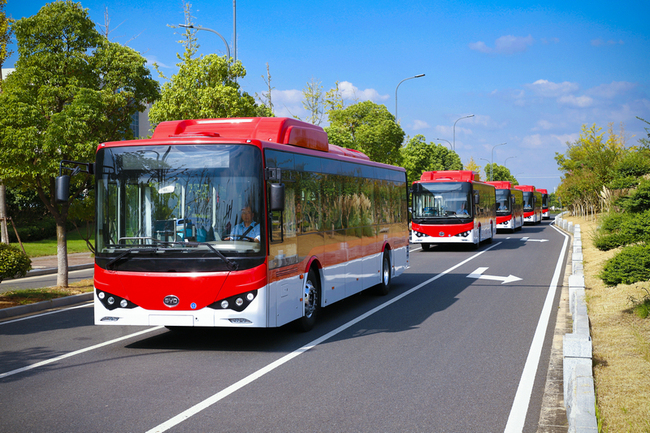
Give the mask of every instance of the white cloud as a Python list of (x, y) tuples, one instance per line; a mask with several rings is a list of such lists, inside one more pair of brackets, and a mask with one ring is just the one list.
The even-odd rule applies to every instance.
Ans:
[(533, 127), (533, 131), (542, 130), (548, 130), (553, 128), (554, 126), (551, 122), (542, 119), (537, 122), (537, 125), (534, 129)]
[(530, 148), (537, 148), (542, 147), (545, 143), (540, 134), (533, 134), (535, 135), (530, 135), (525, 137), (521, 140), (521, 144), (523, 147)]
[(469, 44), (470, 49), (484, 53), (491, 54), (491, 53), (498, 54), (513, 54), (526, 51), (528, 47), (534, 43), (534, 40), (531, 35), (524, 37), (505, 35), (496, 39), (494, 48), (487, 46), (483, 41), (479, 41)]
[(374, 89), (369, 89), (361, 90), (359, 89), (351, 83), (346, 81), (344, 81), (339, 83), (339, 88), (341, 92), (343, 99), (357, 101), (355, 100), (364, 101), (368, 100), (374, 102), (387, 100), (391, 96), (387, 95), (381, 95)]
[(293, 104), (300, 103), (303, 97), (301, 90), (297, 90), (293, 89), (289, 90), (279, 90), (273, 89), (271, 94), (273, 103), (286, 104)]
[(636, 83), (626, 82), (620, 81), (622, 82), (613, 82), (609, 84), (603, 84), (599, 86), (592, 88), (587, 92), (592, 95), (611, 99), (617, 96), (628, 92), (636, 87), (637, 85)]
[(604, 46), (609, 45), (607, 46), (618, 45), (623, 45), (625, 41), (621, 40), (617, 40), (619, 41), (614, 40), (610, 40), (606, 41), (603, 40), (598, 38), (598, 39), (591, 40), (591, 45), (597, 47)]
[(558, 102), (561, 104), (574, 106), (576, 107), (583, 108), (591, 106), (593, 102), (593, 98), (586, 96), (582, 96), (566, 95), (558, 98)]
[(531, 84), (524, 85), (531, 89), (537, 94), (544, 97), (560, 97), (574, 92), (579, 89), (579, 85), (576, 83), (567, 82), (557, 83), (551, 82), (547, 80), (541, 79)]
[(426, 129), (430, 128), (429, 124), (425, 121), (418, 120), (414, 120), (412, 128), (415, 130), (419, 130)]
[(146, 61), (148, 65), (153, 65), (155, 62), (160, 68), (169, 69), (174, 68), (171, 66), (169, 66), (159, 61), (156, 56), (152, 55), (148, 55), (150, 56), (145, 56)]

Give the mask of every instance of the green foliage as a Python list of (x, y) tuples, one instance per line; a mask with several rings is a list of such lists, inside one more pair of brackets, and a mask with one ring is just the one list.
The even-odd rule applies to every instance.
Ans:
[[(0, 0), (0, 69), (5, 61), (12, 53), (12, 51), (9, 51), (7, 47), (11, 40), (12, 32), (11, 25), (14, 20), (7, 18), (6, 13), (4, 10), (6, 4), (6, 0)], [(2, 81), (2, 77), (0, 73), (0, 86)]]
[[(158, 97), (158, 85), (145, 66), (146, 60), (132, 49), (110, 42), (98, 33), (86, 10), (72, 1), (58, 1), (43, 6), (37, 15), (18, 20), (14, 25), (19, 55), (15, 71), (3, 82), (3, 92), (0, 96), (0, 176), (6, 184), (20, 191), (36, 191), (55, 218), (65, 218), (67, 205), (58, 206), (53, 200), (54, 178), (59, 173), (59, 163), (62, 159), (86, 161), (93, 160), (96, 147), (100, 142), (125, 139), (132, 136), (130, 126), (132, 115), (145, 109), (145, 103)], [(86, 187), (83, 176), (72, 179), (79, 192)]]
[(647, 288), (643, 288), (647, 294), (640, 299), (635, 298), (634, 296), (630, 296), (629, 299), (632, 304), (632, 311), (640, 318), (645, 319), (650, 316), (650, 293)]
[(246, 72), (240, 60), (231, 65), (231, 60), (225, 57), (211, 54), (194, 59), (186, 58), (183, 62), (178, 64), (179, 72), (163, 85), (160, 99), (153, 106), (149, 112), (149, 119), (153, 126), (163, 121), (191, 119), (242, 117), (272, 117), (272, 111), (264, 105), (257, 105), (254, 98), (246, 92), (242, 92), (236, 79), (245, 77)]
[(14, 246), (0, 243), (0, 281), (7, 278), (12, 278), (16, 276), (24, 277), (31, 268), (31, 260), (24, 253)]
[(642, 245), (628, 246), (612, 258), (608, 260), (599, 276), (607, 286), (614, 286), (618, 284), (631, 284), (650, 279), (650, 244), (644, 244)]
[(302, 90), (303, 98), (302, 104), (304, 109), (309, 113), (308, 117), (305, 121), (315, 125), (320, 125), (322, 121), (324, 113), (323, 112), (323, 106), (322, 87), (321, 82), (313, 78), (312, 78)]
[(389, 164), (400, 164), (400, 148), (404, 138), (404, 132), (396, 122), (394, 117), (385, 106), (376, 104), (371, 101), (362, 101), (341, 110), (333, 110), (328, 112), (330, 126), (325, 129), (328, 134), (330, 143), (344, 147), (358, 150), (369, 156), (371, 160)]
[(604, 218), (600, 228), (594, 237), (594, 245), (599, 249), (605, 251), (621, 246), (627, 245), (639, 242), (650, 242), (650, 210), (635, 214), (630, 213), (620, 214), (613, 213)]
[(519, 184), (515, 177), (511, 173), (507, 167), (499, 165), (496, 163), (491, 164), (486, 164), (484, 169), (485, 175), (485, 179), (488, 180), (490, 179), (490, 174), (492, 174), (492, 181), (508, 181), (513, 183), (514, 186)]
[(462, 169), (462, 164), (458, 155), (443, 145), (432, 143), (427, 143), (424, 135), (417, 135), (408, 141), (406, 146), (400, 149), (401, 153), (402, 165), (406, 170), (409, 184), (416, 180), (420, 179), (422, 173), (426, 171), (443, 170), (458, 170)]
[(625, 211), (633, 213), (640, 213), (650, 209), (650, 180), (642, 179), (635, 190), (631, 192), (629, 196), (620, 198), (617, 202), (618, 205), (622, 207)]

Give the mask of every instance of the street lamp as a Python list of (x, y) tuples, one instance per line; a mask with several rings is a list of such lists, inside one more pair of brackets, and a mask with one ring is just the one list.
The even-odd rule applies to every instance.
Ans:
[(472, 115), (465, 116), (458, 119), (454, 122), (453, 129), (453, 149), (455, 152), (455, 128), (456, 124), (459, 120), (467, 118), (474, 117), (474, 114), (470, 114)]
[(229, 47), (224, 37), (216, 31), (211, 29), (198, 26), (182, 24), (179, 24), (179, 27), (194, 29), (199, 30), (203, 30), (212, 32), (216, 34), (221, 38), (225, 45), (226, 46), (228, 59), (230, 59), (231, 58), (230, 51)]
[(490, 181), (494, 180), (493, 179), (493, 157), (494, 149), (499, 146), (507, 144), (507, 143), (503, 142), (505, 143), (498, 144), (494, 146), (493, 145), (492, 152), (492, 157), (491, 155), (492, 163), (490, 169)]
[(436, 138), (435, 140), (445, 141), (449, 144), (450, 148), (451, 151), (452, 145), (448, 140), (440, 138)]
[(426, 75), (424, 74), (419, 74), (408, 78), (406, 78), (399, 82), (396, 88), (395, 95), (395, 119), (397, 123), (397, 91), (401, 83), (407, 80), (423, 77)]
[(517, 158), (513, 156), (506, 158), (504, 162), (504, 167), (508, 168), (506, 166), (507, 160), (513, 158)]

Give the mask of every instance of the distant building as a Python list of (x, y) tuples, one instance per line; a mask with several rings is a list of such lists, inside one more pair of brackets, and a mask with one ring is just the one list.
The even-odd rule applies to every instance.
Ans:
[[(132, 116), (132, 121), (130, 127), (133, 133), (134, 138), (146, 138), (152, 134), (151, 127), (148, 117), (149, 110), (153, 104), (146, 104), (146, 108), (144, 112), (140, 112), (136, 113)], [(9, 74), (15, 71), (15, 68), (2, 68), (1, 72), (3, 81)]]

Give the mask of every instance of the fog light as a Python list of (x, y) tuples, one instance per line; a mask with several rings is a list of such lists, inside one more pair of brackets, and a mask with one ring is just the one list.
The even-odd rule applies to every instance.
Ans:
[(123, 308), (126, 308), (128, 304), (128, 301), (124, 299), (123, 298), (120, 302), (120, 306)]
[(246, 297), (249, 302), (253, 300), (254, 298), (254, 294), (252, 293), (248, 293)]
[(229, 304), (227, 300), (223, 300), (221, 303), (221, 308), (226, 309), (228, 308)]
[(237, 298), (235, 302), (237, 306), (242, 306), (244, 302), (242, 298)]

